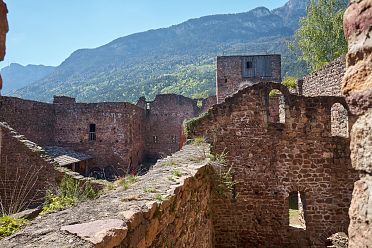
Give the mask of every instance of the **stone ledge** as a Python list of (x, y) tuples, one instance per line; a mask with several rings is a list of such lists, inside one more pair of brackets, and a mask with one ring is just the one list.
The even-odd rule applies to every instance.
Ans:
[[(209, 163), (206, 154), (209, 154), (209, 146), (204, 144), (200, 146), (187, 145), (180, 151), (169, 157), (158, 162), (146, 175), (139, 177), (139, 181), (126, 190), (121, 187), (106, 193), (97, 199), (82, 203), (73, 208), (39, 217), (34, 220), (22, 230), (0, 241), (0, 247), (94, 247), (95, 243), (60, 229), (64, 226), (63, 230), (67, 230), (67, 226), (79, 224), (87, 225), (111, 219), (124, 221), (122, 230), (127, 229), (126, 238), (119, 247), (147, 247), (152, 245), (156, 242), (166, 242), (166, 236), (172, 244), (180, 244), (193, 243), (200, 247), (211, 247), (211, 221), (209, 215), (209, 205), (210, 186), (207, 180), (202, 180), (208, 177)], [(119, 237), (112, 235), (113, 239), (124, 239), (124, 233)], [(110, 243), (112, 238), (101, 237), (105, 242)], [(207, 233), (203, 239), (196, 237), (203, 232)], [(194, 230), (194, 234), (185, 232), (184, 228)], [(175, 176), (175, 169), (179, 176)]]

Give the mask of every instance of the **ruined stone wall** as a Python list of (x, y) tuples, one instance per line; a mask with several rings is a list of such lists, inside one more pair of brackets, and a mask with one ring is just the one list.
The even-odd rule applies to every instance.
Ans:
[(6, 212), (14, 213), (29, 207), (36, 207), (44, 201), (44, 195), (46, 190), (53, 186), (56, 186), (58, 181), (62, 178), (63, 173), (56, 170), (52, 161), (46, 156), (41, 148), (36, 144), (26, 139), (15, 131), (5, 123), (0, 123), (0, 203)]
[(302, 89), (302, 94), (305, 96), (341, 96), (341, 90), (342, 80), (344, 76), (346, 67), (345, 62), (345, 57), (343, 56), (331, 62), (325, 66), (321, 69), (308, 75), (303, 78)]
[[(279, 84), (262, 83), (244, 89), (221, 104), (215, 106), (202, 118), (194, 122), (192, 130), (194, 136), (204, 136), (212, 145), (213, 152), (217, 154), (227, 153), (228, 165), (232, 166), (232, 174), (236, 184), (230, 198), (214, 198), (212, 205), (216, 247), (324, 247), (327, 237), (339, 231), (346, 232), (349, 224), (348, 211), (354, 181), (357, 175), (351, 168), (348, 138), (331, 136), (331, 106), (338, 102), (346, 106), (345, 101), (342, 97), (321, 97), (307, 98), (295, 95), (290, 95), (286, 88)], [(289, 226), (288, 201), (289, 193), (299, 191), (304, 197), (304, 207), (306, 230)], [(274, 88), (279, 89), (285, 97), (285, 123), (274, 123), (271, 117), (269, 92)]]
[[(270, 82), (268, 81), (281, 82), (281, 59), (280, 55), (258, 55), (256, 56), (218, 56), (217, 59), (216, 84), (217, 98), (217, 102), (219, 103), (223, 102), (225, 98), (232, 95), (241, 89), (249, 85), (260, 82)], [(244, 77), (243, 74), (244, 60), (248, 57), (267, 57), (271, 59), (271, 69), (272, 77)]]
[[(134, 248), (141, 247), (187, 247), (208, 248), (213, 247), (213, 231), (212, 220), (210, 175), (212, 170), (206, 156), (209, 152), (209, 147), (204, 144), (199, 146), (187, 145), (181, 150), (165, 160), (159, 161), (146, 175), (138, 177), (138, 181), (127, 189), (120, 186), (102, 195), (98, 199), (81, 203), (73, 208), (62, 211), (41, 216), (29, 223), (13, 236), (0, 240), (0, 247), (20, 247), (24, 248), (35, 247), (126, 247)], [(178, 170), (182, 175), (175, 176), (173, 171)], [(206, 155), (201, 157), (201, 153)]]
[[(64, 102), (57, 101), (54, 105), (55, 111), (55, 145), (65, 147), (91, 155), (93, 158), (91, 168), (96, 167), (103, 168), (109, 166), (115, 170), (115, 174), (122, 175), (129, 173), (136, 173), (143, 158), (144, 147), (145, 113), (143, 109), (129, 103), (94, 103), (90, 104), (80, 103), (74, 103), (70, 101)], [(95, 140), (90, 140), (90, 124), (95, 124)]]
[(49, 145), (54, 143), (54, 132), (55, 114), (53, 105), (45, 103), (21, 99), (13, 97), (6, 97), (2, 96), (0, 99), (0, 122), (6, 122), (19, 133), (26, 136), (30, 140), (41, 145)]
[(372, 137), (372, 39), (372, 0), (351, 0), (349, 8), (346, 11), (344, 17), (344, 28), (345, 36), (348, 40), (347, 69), (344, 79), (342, 91), (346, 98), (352, 112), (358, 116), (358, 118), (351, 131), (351, 153), (352, 165), (359, 173), (360, 179), (355, 182), (352, 201), (349, 212), (350, 217), (349, 236), (349, 248), (371, 247), (372, 243)]
[(148, 103), (149, 107), (146, 111), (146, 152), (148, 156), (158, 158), (167, 156), (179, 150), (183, 143), (181, 138), (182, 132), (182, 124), (184, 120), (194, 118), (199, 112), (197, 105), (197, 101), (183, 96), (172, 94), (165, 94), (163, 95), (158, 95), (153, 102)]

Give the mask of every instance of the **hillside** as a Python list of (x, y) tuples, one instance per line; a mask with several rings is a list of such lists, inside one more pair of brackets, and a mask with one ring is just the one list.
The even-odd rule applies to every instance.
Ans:
[(283, 54), (283, 74), (295, 70), (288, 62), (293, 62), (293, 58), (289, 57), (287, 49), (287, 42), (297, 28), (299, 17), (305, 14), (305, 8), (307, 0), (290, 0), (285, 6), (271, 11), (266, 8), (262, 7), (243, 13), (208, 16), (190, 20), (180, 24), (169, 27), (135, 34), (120, 38), (98, 48), (77, 50), (50, 74), (42, 79), (18, 91), (16, 95), (26, 98), (46, 101), (50, 101), (55, 94), (63, 94), (76, 97), (80, 101), (136, 101), (138, 97), (144, 95), (148, 98), (153, 98), (156, 94), (173, 92), (188, 96), (214, 94), (215, 90), (214, 60), (217, 55), (228, 54), (248, 54), (279, 53)]
[(17, 63), (13, 63), (8, 66), (2, 68), (0, 72), (4, 81), (4, 87), (2, 93), (6, 95), (7, 94), (12, 94), (14, 91), (29, 85), (34, 82), (41, 79), (50, 74), (51, 74), (55, 67), (50, 66), (36, 65), (31, 65), (23, 66)]

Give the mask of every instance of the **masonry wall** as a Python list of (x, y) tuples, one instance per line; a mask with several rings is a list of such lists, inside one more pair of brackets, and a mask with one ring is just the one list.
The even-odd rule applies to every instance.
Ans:
[(54, 143), (55, 118), (54, 105), (45, 103), (21, 99), (13, 97), (4, 97), (0, 97), (0, 122), (6, 122), (19, 133), (26, 136), (30, 140), (41, 145), (49, 145)]
[[(217, 154), (227, 153), (228, 165), (232, 166), (233, 177), (236, 184), (230, 198), (214, 198), (212, 205), (216, 247), (324, 247), (328, 236), (340, 231), (347, 232), (349, 222), (348, 213), (354, 181), (357, 176), (356, 172), (352, 170), (350, 161), (349, 138), (331, 137), (331, 107), (335, 103), (346, 105), (344, 99), (339, 97), (321, 97), (307, 98), (289, 94), (286, 88), (279, 84), (261, 83), (245, 89), (210, 110), (205, 117), (194, 122), (192, 131), (194, 136), (204, 136), (212, 145), (213, 152)], [(306, 230), (289, 226), (288, 201), (289, 192), (300, 192), (306, 197), (304, 206)], [(273, 89), (279, 89), (285, 97), (285, 123), (274, 123), (269, 111), (270, 101), (268, 94)]]
[[(218, 56), (217, 61), (216, 80), (217, 102), (219, 103), (223, 102), (225, 98), (232, 95), (241, 89), (249, 85), (260, 82), (270, 82), (268, 81), (281, 82), (281, 59), (280, 55), (258, 55), (256, 56)], [(271, 58), (272, 77), (243, 77), (243, 60), (248, 57), (267, 57)]]
[(6, 124), (0, 122), (0, 201), (6, 212), (14, 213), (29, 207), (36, 207), (44, 201), (44, 195), (46, 190), (53, 186), (57, 186), (57, 182), (61, 180), (63, 173), (55, 170), (53, 162), (43, 155), (42, 149), (34, 143), (21, 136)]
[(344, 76), (346, 68), (345, 61), (345, 57), (343, 56), (326, 65), (321, 69), (311, 74), (304, 77), (302, 85), (302, 94), (305, 96), (342, 96), (341, 92), (342, 80)]
[[(93, 103), (89, 104), (79, 103), (69, 103), (68, 101), (54, 104), (55, 110), (55, 145), (64, 147), (83, 152), (93, 157), (92, 164), (90, 164), (90, 169), (96, 167), (100, 168), (111, 167), (117, 175), (123, 175), (129, 173), (136, 173), (144, 155), (144, 149), (145, 113), (143, 109), (129, 103)], [(95, 140), (89, 140), (90, 124), (95, 124), (96, 129), (95, 136)]]
[(177, 151), (183, 146), (182, 133), (182, 125), (184, 120), (190, 119), (198, 115), (199, 109), (197, 106), (197, 101), (183, 96), (172, 94), (157, 95), (155, 100), (149, 103), (149, 109), (146, 110), (146, 136), (145, 141), (146, 153), (149, 157), (156, 158), (164, 157)]

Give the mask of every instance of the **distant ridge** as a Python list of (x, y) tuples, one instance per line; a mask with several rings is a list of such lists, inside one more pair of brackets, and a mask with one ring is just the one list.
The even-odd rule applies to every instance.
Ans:
[(282, 7), (271, 11), (263, 6), (247, 12), (235, 14), (212, 15), (190, 20), (180, 24), (165, 28), (138, 33), (119, 38), (103, 46), (93, 49), (81, 49), (74, 52), (65, 61), (46, 76), (17, 91), (15, 95), (30, 99), (45, 101), (51, 101), (53, 94), (63, 94), (75, 97), (80, 101), (128, 101), (133, 102), (143, 95), (150, 99), (160, 93), (176, 93), (188, 96), (204, 96), (215, 92), (214, 59), (216, 55), (229, 54), (252, 54), (281, 53), (283, 57), (283, 73), (292, 73), (296, 68), (291, 65), (296, 61), (288, 55), (287, 43), (298, 26), (299, 18), (304, 15), (308, 0), (291, 0)]

